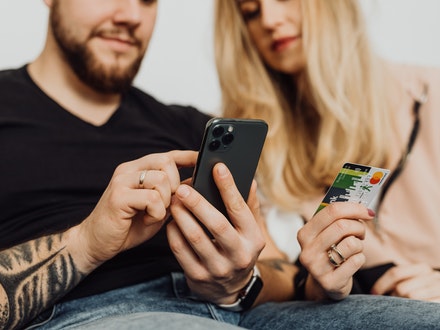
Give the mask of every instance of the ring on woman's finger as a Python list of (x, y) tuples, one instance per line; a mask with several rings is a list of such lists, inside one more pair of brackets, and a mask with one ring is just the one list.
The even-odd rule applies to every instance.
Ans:
[(328, 251), (327, 250), (329, 260), (331, 264), (335, 267), (339, 267), (341, 264), (342, 263), (339, 263), (335, 260), (333, 256), (332, 251), (330, 248)]
[(144, 188), (143, 185), (146, 174), (146, 172), (148, 171), (144, 170), (140, 173), (139, 180), (139, 188)]
[(345, 258), (337, 247), (336, 244), (332, 244), (331, 249), (336, 252), (340, 259), (341, 259), (340, 263), (344, 262), (346, 260)]
[[(339, 267), (346, 259), (345, 258), (339, 250), (336, 245), (337, 244), (332, 244), (330, 248), (327, 252), (329, 259), (330, 263), (335, 267)], [(333, 254), (334, 251), (337, 255), (339, 260), (336, 260)]]

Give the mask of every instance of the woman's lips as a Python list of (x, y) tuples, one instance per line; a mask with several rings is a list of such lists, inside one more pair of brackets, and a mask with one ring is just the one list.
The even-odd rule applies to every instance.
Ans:
[(301, 37), (297, 36), (294, 36), (296, 37), (287, 37), (278, 39), (273, 42), (271, 47), (273, 51), (280, 52), (284, 50), (290, 46)]

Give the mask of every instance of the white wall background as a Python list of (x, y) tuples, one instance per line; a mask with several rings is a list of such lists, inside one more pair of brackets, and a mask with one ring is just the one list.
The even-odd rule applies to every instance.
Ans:
[[(212, 20), (213, 0), (159, 0), (159, 15), (155, 33), (146, 59), (136, 80), (137, 85), (167, 103), (176, 103), (193, 105), (204, 111), (217, 113), (219, 107), (220, 97), (213, 58), (212, 41)], [(440, 66), (440, 0), (360, 0), (365, 9), (372, 38), (378, 52), (389, 59), (416, 64)], [(16, 0), (10, 1), (0, 0), (0, 69), (20, 66), (37, 56), (43, 45), (46, 30), (47, 10), (42, 0)]]

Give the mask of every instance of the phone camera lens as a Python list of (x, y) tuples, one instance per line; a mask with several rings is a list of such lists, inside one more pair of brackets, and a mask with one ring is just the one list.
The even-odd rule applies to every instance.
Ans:
[(222, 140), (223, 144), (228, 145), (234, 140), (234, 135), (230, 133), (226, 133), (222, 138)]
[(218, 140), (212, 140), (209, 144), (209, 150), (213, 151), (217, 150), (220, 146), (220, 141)]
[(219, 126), (214, 127), (213, 131), (212, 132), (213, 136), (217, 138), (218, 137), (219, 137), (223, 134), (225, 130), (224, 131), (224, 127), (223, 127), (219, 125)]

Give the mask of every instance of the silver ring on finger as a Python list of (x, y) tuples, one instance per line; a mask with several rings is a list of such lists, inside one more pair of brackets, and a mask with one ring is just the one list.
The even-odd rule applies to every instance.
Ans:
[[(346, 261), (346, 259), (342, 254), (339, 249), (338, 249), (336, 244), (332, 244), (330, 248), (327, 252), (330, 263), (335, 267), (339, 267), (342, 263)], [(337, 258), (336, 259), (332, 252), (335, 252), (337, 256)]]
[(339, 249), (338, 249), (336, 244), (332, 244), (331, 249), (335, 252), (336, 252), (338, 256), (341, 260), (340, 263), (344, 262), (346, 259), (342, 254)]
[(139, 180), (139, 188), (142, 188), (140, 189), (144, 188), (143, 184), (146, 176), (147, 171), (145, 170), (144, 170), (140, 173)]

